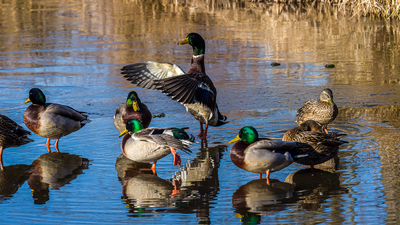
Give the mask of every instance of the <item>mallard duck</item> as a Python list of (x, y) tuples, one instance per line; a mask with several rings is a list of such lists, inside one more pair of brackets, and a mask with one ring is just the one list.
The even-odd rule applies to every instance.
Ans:
[(144, 129), (142, 124), (137, 120), (129, 120), (127, 123), (126, 128), (120, 135), (120, 137), (125, 135), (121, 142), (121, 149), (123, 154), (128, 158), (134, 161), (144, 163), (154, 162), (151, 169), (155, 175), (156, 173), (156, 162), (170, 153), (174, 155), (174, 165), (179, 165), (180, 167), (181, 161), (180, 156), (177, 154), (175, 149), (180, 149), (187, 153), (190, 153), (189, 145), (193, 143), (194, 137), (190, 137), (183, 129), (175, 128), (148, 128)]
[(296, 123), (300, 124), (308, 120), (313, 120), (319, 122), (323, 127), (326, 133), (328, 133), (327, 129), (327, 125), (335, 119), (338, 114), (338, 108), (333, 101), (333, 96), (332, 92), (328, 87), (321, 92), (319, 100), (315, 99), (312, 99), (306, 102), (297, 112), (296, 116), (298, 117)]
[(278, 171), (290, 165), (295, 159), (305, 157), (302, 153), (305, 149), (310, 147), (305, 144), (294, 142), (287, 142), (278, 140), (274, 140), (266, 138), (259, 138), (257, 130), (253, 127), (249, 126), (245, 126), (240, 130), (238, 135), (228, 143), (232, 143), (237, 142), (231, 147), (230, 156), (233, 163), (240, 168), (253, 173), (259, 173), (260, 179), (262, 178), (262, 174), (266, 172), (267, 183), (269, 183), (269, 178), (270, 172)]
[(78, 130), (91, 121), (87, 119), (88, 116), (68, 106), (51, 103), (46, 103), (46, 99), (44, 94), (39, 88), (32, 88), (29, 92), (29, 97), (24, 103), (33, 102), (25, 111), (23, 117), (25, 125), (33, 132), (39, 136), (47, 138), (46, 146), (49, 152), (51, 152), (50, 147), (50, 139), (56, 139), (55, 148), (59, 153), (58, 144), (60, 138)]
[(2, 156), (3, 150), (9, 147), (17, 147), (26, 144), (34, 141), (26, 136), (32, 134), (19, 125), (14, 121), (8, 117), (0, 114), (0, 165), (2, 171), (3, 169), (3, 163)]
[[(227, 123), (226, 118), (219, 111), (216, 100), (217, 96), (217, 91), (209, 77), (205, 73), (204, 61), (205, 47), (205, 41), (198, 33), (190, 33), (184, 40), (178, 43), (178, 45), (190, 44), (193, 48), (193, 55), (190, 67), (186, 74), (178, 65), (167, 63), (148, 62), (146, 63), (136, 63), (122, 67), (122, 74), (130, 81), (139, 87), (143, 88), (160, 90), (168, 96), (184, 105), (194, 118), (200, 122), (200, 132), (199, 136), (202, 140), (206, 140), (207, 134), (208, 126), (220, 126)], [(203, 130), (203, 124), (205, 124), (205, 128)]]
[(339, 150), (339, 146), (343, 144), (348, 142), (341, 140), (340, 141), (340, 137), (346, 136), (346, 134), (340, 134), (332, 132), (328, 134), (323, 133), (323, 129), (322, 125), (315, 121), (311, 120), (307, 120), (299, 125), (299, 126), (288, 131), (284, 135), (282, 140), (290, 142), (298, 142), (307, 144), (313, 147), (302, 152), (308, 156), (300, 158), (294, 161), (301, 164), (310, 165), (312, 169), (315, 165), (323, 163), (331, 159), (337, 155)]
[(148, 127), (151, 121), (152, 117), (152, 115), (148, 108), (145, 104), (143, 104), (135, 91), (131, 91), (128, 95), (126, 102), (127, 103), (121, 103), (118, 107), (114, 116), (114, 124), (117, 129), (121, 132), (125, 130), (126, 124), (129, 120), (134, 119), (135, 119), (141, 122), (144, 128)]

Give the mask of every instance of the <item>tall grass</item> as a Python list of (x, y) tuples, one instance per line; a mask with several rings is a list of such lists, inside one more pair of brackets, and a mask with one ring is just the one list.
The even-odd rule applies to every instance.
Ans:
[(368, 16), (389, 19), (399, 19), (400, 11), (400, 0), (343, 0), (339, 2), (339, 8), (346, 12), (350, 12), (354, 16)]

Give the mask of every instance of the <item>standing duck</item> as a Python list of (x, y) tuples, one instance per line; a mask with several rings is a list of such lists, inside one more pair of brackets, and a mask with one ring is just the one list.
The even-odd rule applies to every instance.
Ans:
[(153, 162), (152, 170), (155, 175), (156, 173), (156, 162), (170, 153), (174, 155), (174, 165), (179, 165), (180, 167), (181, 161), (180, 156), (177, 154), (175, 149), (180, 149), (187, 153), (190, 153), (189, 145), (193, 143), (194, 137), (190, 137), (183, 129), (175, 128), (148, 128), (144, 129), (142, 124), (137, 120), (129, 120), (126, 125), (126, 129), (120, 134), (120, 137), (125, 135), (121, 142), (121, 149), (123, 154), (128, 158), (136, 162), (145, 163)]
[[(198, 33), (190, 33), (184, 40), (178, 43), (178, 45), (190, 44), (193, 48), (193, 55), (190, 67), (186, 73), (178, 66), (174, 64), (166, 63), (149, 62), (145, 63), (136, 63), (122, 67), (122, 74), (131, 82), (141, 88), (154, 89), (161, 91), (184, 105), (194, 118), (200, 122), (200, 132), (199, 137), (204, 141), (207, 136), (208, 126), (220, 126), (227, 123), (226, 118), (219, 111), (216, 100), (217, 96), (217, 91), (210, 78), (206, 75), (204, 65), (205, 43), (204, 39)], [(203, 130), (203, 124), (205, 124), (205, 128)]]
[(278, 171), (290, 165), (295, 159), (299, 158), (306, 157), (303, 153), (305, 149), (309, 148), (309, 146), (305, 144), (294, 142), (287, 142), (278, 140), (274, 140), (266, 138), (259, 138), (257, 130), (253, 127), (249, 126), (245, 126), (240, 130), (238, 135), (228, 143), (232, 143), (237, 142), (231, 147), (230, 156), (233, 163), (240, 168), (253, 173), (259, 173), (260, 179), (262, 178), (262, 174), (266, 173), (267, 183), (269, 183), (269, 178), (270, 172)]
[(284, 135), (282, 140), (290, 142), (298, 142), (310, 145), (312, 148), (302, 152), (308, 156), (300, 158), (294, 161), (304, 165), (310, 165), (312, 169), (315, 165), (323, 163), (331, 159), (337, 155), (339, 150), (339, 146), (343, 144), (348, 142), (340, 140), (340, 137), (346, 136), (346, 134), (340, 134), (332, 132), (328, 134), (323, 133), (323, 127), (318, 122), (311, 120), (307, 120), (299, 125), (299, 126), (288, 131)]
[(19, 125), (14, 121), (6, 116), (0, 114), (0, 167), (2, 171), (3, 169), (3, 160), (2, 156), (3, 150), (9, 147), (17, 147), (26, 144), (34, 141), (26, 136), (32, 134)]
[(59, 153), (58, 144), (60, 138), (78, 130), (91, 121), (87, 119), (88, 116), (68, 106), (51, 103), (46, 103), (46, 99), (44, 94), (39, 88), (32, 88), (29, 92), (29, 97), (24, 103), (33, 102), (25, 111), (23, 117), (25, 125), (33, 132), (38, 135), (47, 138), (46, 146), (50, 154), (50, 139), (56, 139), (55, 148)]
[(312, 120), (316, 121), (322, 125), (326, 133), (328, 133), (327, 129), (327, 125), (335, 119), (338, 114), (338, 108), (333, 101), (333, 93), (328, 87), (321, 92), (319, 100), (315, 99), (312, 99), (306, 102), (297, 112), (296, 116), (298, 117), (296, 123), (300, 124), (308, 120)]
[(148, 127), (152, 119), (152, 115), (148, 108), (145, 104), (143, 104), (135, 91), (131, 91), (128, 95), (126, 102), (127, 103), (121, 103), (118, 107), (114, 116), (114, 124), (117, 129), (121, 132), (125, 130), (126, 124), (129, 120), (134, 119), (135, 119), (142, 123), (143, 127), (146, 128)]

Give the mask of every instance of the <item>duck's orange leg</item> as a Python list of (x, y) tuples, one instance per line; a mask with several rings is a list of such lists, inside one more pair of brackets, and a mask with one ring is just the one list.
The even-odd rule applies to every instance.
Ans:
[(270, 184), (269, 177), (270, 173), (269, 169), (266, 174), (267, 184)]
[(203, 125), (200, 121), (200, 134), (198, 135), (201, 139), (202, 137), (204, 132)]
[(154, 161), (152, 166), (151, 169), (153, 172), (153, 174), (156, 174), (156, 165), (157, 161)]
[(181, 159), (179, 155), (175, 149), (171, 147), (170, 146), (171, 153), (172, 153), (174, 157), (174, 161), (173, 165), (176, 166), (174, 165), (179, 165), (180, 168), (181, 164)]
[[(181, 179), (180, 178), (178, 182), (178, 180), (174, 180), (174, 190), (172, 191), (172, 195), (174, 195), (179, 194), (181, 185), (182, 183)], [(170, 197), (172, 198), (176, 197), (174, 196)]]
[(0, 148), (0, 159), (1, 167), (0, 165), (2, 171), (3, 169), (3, 162), (2, 158), (3, 148), (4, 147)]
[(205, 129), (202, 136), (201, 135), (201, 140), (206, 140), (207, 137), (208, 125), (209, 124), (205, 124)]
[(58, 144), (59, 140), (58, 138), (55, 144), (55, 147), (58, 153), (59, 153)]
[(50, 144), (50, 138), (48, 138), (46, 144), (47, 148), (49, 153), (51, 153)]
[(259, 179), (262, 179), (262, 173), (259, 173)]
[(328, 134), (327, 126), (325, 126), (324, 129), (325, 133)]

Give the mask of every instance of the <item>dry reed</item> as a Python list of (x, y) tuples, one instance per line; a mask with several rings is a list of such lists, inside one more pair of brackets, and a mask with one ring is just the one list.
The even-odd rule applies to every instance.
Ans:
[(368, 16), (380, 18), (391, 19), (399, 19), (400, 11), (400, 0), (343, 0), (338, 2), (339, 8), (346, 12), (346, 11), (350, 12), (354, 16)]

